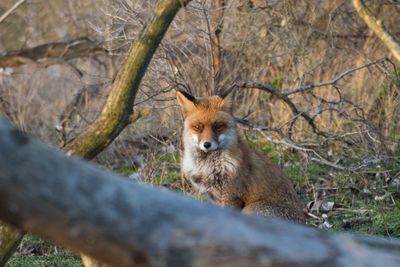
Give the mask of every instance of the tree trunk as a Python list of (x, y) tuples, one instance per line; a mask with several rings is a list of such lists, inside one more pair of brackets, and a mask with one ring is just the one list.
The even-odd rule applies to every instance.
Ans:
[[(212, 30), (212, 47), (213, 45), (212, 53), (214, 73), (213, 72), (214, 77), (213, 78), (215, 83), (214, 88), (219, 89), (219, 85), (221, 78), (221, 70), (222, 66), (221, 65), (222, 61), (220, 36), (222, 32), (223, 26), (224, 15), (226, 7), (226, 0), (216, 0), (212, 2), (212, 24), (211, 28)], [(216, 92), (212, 92), (215, 94)]]
[[(107, 147), (134, 118), (132, 116), (134, 100), (142, 78), (152, 57), (174, 17), (182, 6), (187, 4), (191, 0), (159, 0), (155, 8), (153, 17), (138, 39), (132, 45), (128, 55), (112, 86), (110, 93), (101, 113), (97, 119), (83, 132), (75, 139), (66, 145), (64, 149), (68, 155), (75, 155), (87, 159), (91, 159)], [(4, 225), (0, 229), (0, 244), (9, 231), (8, 227)], [(20, 236), (19, 232), (12, 236), (7, 234), (7, 239), (17, 241)], [(0, 251), (0, 262), (6, 262), (7, 258), (1, 257), (12, 253)], [(102, 266), (98, 264), (87, 265), (87, 267)]]
[(138, 39), (132, 45), (121, 70), (118, 73), (116, 79), (113, 83), (110, 94), (102, 111), (98, 118), (83, 132), (74, 140), (65, 147), (66, 154), (73, 154), (86, 159), (91, 159), (110, 144), (119, 134), (129, 122), (129, 118), (132, 113), (134, 100), (143, 76), (154, 53), (173, 19), (181, 7), (189, 2), (188, 0), (159, 0), (155, 8), (153, 18), (148, 24)]
[(236, 211), (222, 208), (193, 200), (175, 193), (136, 183), (99, 169), (88, 163), (69, 157), (23, 134), (1, 119), (0, 124), (0, 218), (8, 223), (67, 247), (96, 258), (113, 266), (195, 266), (202, 267), (217, 266), (221, 267), (252, 266), (383, 266), (388, 267), (400, 265), (400, 241), (378, 238), (330, 233), (279, 219), (243, 215)]
[(400, 45), (386, 30), (383, 25), (381, 20), (376, 19), (366, 6), (363, 0), (352, 0), (354, 6), (356, 10), (359, 15), (365, 22), (368, 26), (382, 41), (388, 48), (394, 56), (399, 63), (400, 61)]

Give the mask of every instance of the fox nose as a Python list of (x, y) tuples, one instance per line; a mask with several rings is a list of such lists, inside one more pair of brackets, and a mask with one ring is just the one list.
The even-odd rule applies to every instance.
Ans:
[(204, 142), (203, 146), (205, 147), (203, 148), (209, 149), (211, 146), (212, 145), (211, 142)]

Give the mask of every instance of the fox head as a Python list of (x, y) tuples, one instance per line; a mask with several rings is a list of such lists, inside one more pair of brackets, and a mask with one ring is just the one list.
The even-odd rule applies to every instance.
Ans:
[(235, 142), (235, 122), (231, 112), (231, 105), (229, 101), (223, 97), (219, 96), (213, 96), (202, 98), (196, 98), (185, 92), (181, 91), (177, 91), (176, 96), (181, 109), (181, 111), (185, 121), (184, 128), (184, 138), (185, 146), (191, 146), (206, 152), (227, 149)]

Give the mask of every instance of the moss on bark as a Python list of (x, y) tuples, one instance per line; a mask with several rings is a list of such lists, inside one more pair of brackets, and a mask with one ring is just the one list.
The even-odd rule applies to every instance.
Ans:
[(69, 154), (88, 159), (95, 157), (101, 151), (109, 145), (127, 125), (133, 110), (133, 103), (141, 81), (153, 55), (167, 30), (171, 22), (181, 7), (189, 1), (169, 0), (160, 0), (155, 8), (153, 18), (136, 41), (132, 45), (128, 55), (112, 86), (110, 94), (102, 111), (98, 118), (82, 133), (74, 140), (66, 145), (65, 151)]
[[(136, 116), (132, 116), (134, 100), (141, 81), (154, 53), (173, 19), (182, 6), (186, 5), (191, 0), (159, 0), (155, 8), (153, 17), (138, 39), (133, 43), (120, 71), (118, 73), (102, 111), (96, 120), (84, 131), (64, 148), (67, 154), (76, 156), (87, 159), (92, 159), (109, 145)], [(15, 244), (12, 246), (0, 246), (0, 262), (6, 262), (13, 250), (23, 235), (17, 231), (5, 225), (0, 225), (0, 244)], [(101, 266), (94, 264), (90, 265), (86, 266)]]

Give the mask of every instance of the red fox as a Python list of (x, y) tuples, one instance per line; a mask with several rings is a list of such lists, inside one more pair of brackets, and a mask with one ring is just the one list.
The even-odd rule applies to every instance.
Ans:
[(197, 98), (183, 91), (177, 91), (176, 95), (184, 119), (183, 142), (182, 172), (185, 179), (189, 181), (196, 189), (203, 193), (207, 193), (214, 202), (224, 207), (236, 208), (247, 214), (253, 213), (265, 216), (275, 216), (299, 222), (304, 222), (304, 215), (301, 204), (289, 179), (278, 166), (271, 161), (265, 154), (249, 148), (239, 136), (229, 101), (222, 97), (216, 96)]

